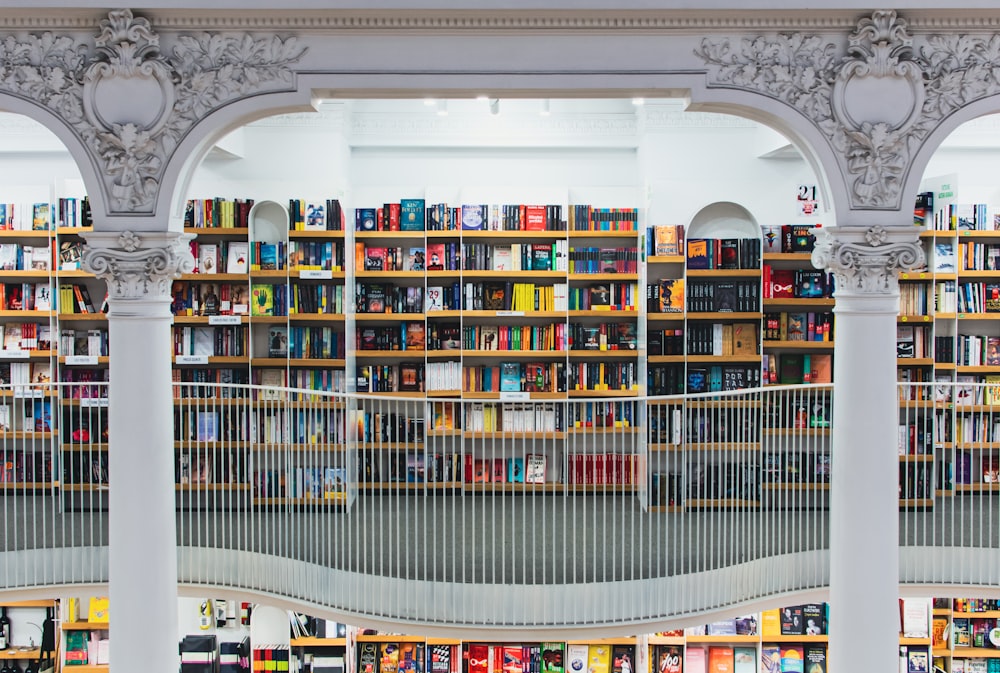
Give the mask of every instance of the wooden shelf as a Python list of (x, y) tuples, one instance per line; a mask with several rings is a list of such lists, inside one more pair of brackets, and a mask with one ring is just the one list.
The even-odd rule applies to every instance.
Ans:
[[(723, 643), (746, 644), (756, 644), (761, 641), (761, 636), (757, 635), (690, 635), (686, 636), (687, 644), (719, 644)], [(804, 638), (804, 636), (795, 636), (798, 638)]]
[[(673, 505), (652, 505), (648, 508), (651, 513), (680, 513), (684, 511), (683, 506)], [(672, 644), (672, 641), (668, 643), (669, 637), (650, 637), (649, 642), (651, 644)], [(679, 638), (678, 641), (683, 642), (683, 638)]]
[(762, 257), (764, 262), (779, 262), (783, 261), (792, 262), (811, 262), (812, 256), (812, 252), (765, 252)]
[(689, 355), (686, 362), (693, 363), (720, 364), (751, 364), (749, 363), (759, 364), (761, 360), (761, 355), (736, 355), (724, 356), (702, 355)]
[(289, 322), (293, 324), (302, 323), (339, 323), (344, 322), (346, 318), (345, 314), (339, 313), (293, 313), (287, 316)]
[(760, 636), (760, 641), (765, 644), (770, 643), (802, 643), (806, 644), (815, 643), (826, 643), (830, 640), (828, 635), (803, 635), (797, 634), (795, 635), (764, 635)]
[(942, 614), (949, 615), (958, 618), (977, 618), (1000, 619), (1000, 611), (996, 610), (987, 611), (971, 612), (955, 611), (944, 609)]
[[(464, 399), (469, 400), (498, 400), (502, 399), (503, 393), (497, 392), (475, 391), (466, 391), (461, 394)], [(567, 398), (567, 393), (563, 392), (530, 392), (528, 395), (530, 400), (562, 400)]]
[[(638, 273), (570, 273), (567, 277), (569, 281), (618, 281), (633, 282), (638, 280)], [(554, 272), (560, 275), (566, 275), (562, 272)]]
[[(759, 502), (755, 500), (735, 499), (717, 499), (713, 498), (699, 499), (688, 499), (685, 503), (686, 509), (732, 509), (736, 508), (745, 509), (759, 509)], [(755, 640), (758, 637), (754, 636)]]
[[(222, 236), (238, 238), (249, 238), (249, 227), (184, 227), (184, 233), (200, 236)], [(290, 234), (295, 232), (288, 232)]]
[(957, 319), (964, 321), (995, 320), (1000, 320), (1000, 312), (988, 313), (985, 312), (981, 313), (957, 313)]
[(470, 310), (468, 311), (438, 311), (428, 314), (429, 317), (480, 318), (502, 318), (507, 319), (512, 317), (519, 318), (556, 318), (562, 320), (566, 319), (567, 311), (500, 311)]
[(107, 673), (109, 670), (109, 665), (90, 664), (88, 665), (63, 665), (61, 670), (65, 672), (72, 671), (79, 673)]
[(647, 357), (647, 361), (649, 364), (668, 363), (684, 363), (686, 360), (686, 356), (682, 355), (651, 355)]
[(570, 390), (566, 395), (571, 398), (625, 398), (638, 396), (638, 390), (633, 390), (610, 389), (606, 390)]
[(566, 358), (569, 352), (565, 350), (465, 350), (461, 352), (463, 358), (480, 358), (485, 357), (501, 359), (513, 359), (520, 360), (527, 359), (552, 358)]
[(896, 317), (898, 323), (932, 323), (935, 317), (928, 315), (900, 315)]
[[(214, 318), (224, 317), (228, 320), (235, 318), (239, 318), (240, 324), (247, 324), (251, 317), (245, 315), (221, 316), (182, 315), (174, 315), (173, 322), (176, 325), (209, 325)], [(256, 321), (259, 317), (255, 315), (254, 320)]]
[(934, 362), (933, 358), (897, 358), (897, 366), (932, 366)]
[(389, 271), (357, 271), (354, 275), (358, 278), (380, 278), (384, 279), (397, 278), (423, 278), (432, 274), (441, 273), (455, 275), (459, 275), (460, 271), (438, 272), (434, 272), (414, 271), (393, 270)]
[(324, 272), (324, 274), (329, 274), (329, 278), (306, 278), (305, 280), (325, 281), (326, 280), (342, 280), (346, 278), (346, 272), (342, 270), (322, 269), (308, 269), (299, 267), (295, 267), (288, 270), (288, 277), (291, 279), (300, 279), (303, 272), (308, 274), (318, 272)]
[[(549, 278), (562, 280), (566, 278), (567, 273), (563, 271), (543, 270), (532, 270), (516, 270), (512, 271), (506, 270), (473, 270), (438, 272), (440, 275), (449, 276), (456, 276), (460, 275), (464, 278), (487, 278), (510, 279), (513, 275), (518, 279), (527, 278)], [(428, 272), (428, 278), (432, 277), (436, 272)]]
[(668, 255), (660, 256), (655, 255), (646, 257), (646, 264), (681, 264), (685, 262), (685, 257), (682, 255)]
[(502, 440), (562, 440), (566, 438), (566, 433), (561, 431), (526, 431), (522, 432), (502, 431), (482, 431), (464, 430), (463, 437), (469, 439)]
[(203, 491), (207, 492), (230, 491), (250, 491), (251, 485), (247, 483), (199, 483), (179, 484), (175, 483), (175, 491), (180, 492), (194, 492)]
[(1000, 658), (1000, 650), (989, 648), (980, 648), (956, 646), (952, 649), (952, 658)]
[(583, 310), (579, 309), (571, 310), (567, 312), (568, 317), (591, 317), (614, 318), (629, 318), (638, 316), (639, 312), (634, 309), (614, 309), (607, 308), (603, 309), (595, 309)]
[[(33, 660), (41, 658), (41, 651), (39, 648), (27, 649), (13, 648), (13, 647), (6, 650), (0, 651), (0, 660)], [(47, 607), (52, 607), (52, 603), (48, 603)]]
[(831, 435), (831, 428), (813, 427), (808, 427), (804, 428), (762, 428), (762, 434), (766, 436), (786, 436), (809, 437), (826, 437)]
[(310, 230), (301, 229), (299, 230), (288, 230), (288, 238), (292, 240), (299, 239), (344, 239), (346, 235), (345, 230), (314, 229)]
[[(109, 622), (97, 622), (77, 621), (75, 622), (65, 622), (61, 623), (60, 628), (65, 631), (68, 630), (109, 630)], [(75, 670), (79, 670), (79, 667), (73, 667)]]
[(208, 364), (184, 363), (176, 363), (176, 356), (171, 359), (175, 365), (182, 366), (186, 365), (203, 366), (242, 365), (246, 365), (250, 363), (250, 358), (247, 356), (207, 356)]
[(421, 321), (425, 319), (425, 313), (359, 313), (354, 315), (354, 319), (358, 322), (373, 321), (388, 321), (397, 322), (401, 320), (410, 321)]
[(834, 341), (798, 340), (778, 340), (776, 341), (763, 341), (763, 347), (766, 349), (807, 350), (815, 350), (820, 351), (833, 350), (835, 346)]
[(621, 238), (636, 239), (639, 233), (637, 230), (570, 230), (567, 232), (569, 239), (578, 238), (610, 238), (623, 239)]
[[(52, 230), (29, 230), (7, 229), (0, 229), (0, 239), (5, 239), (9, 238), (13, 239), (36, 238), (51, 238), (55, 232)], [(91, 231), (91, 228), (71, 228), (73, 232), (86, 231)]]
[(342, 647), (346, 646), (346, 638), (329, 638), (307, 637), (290, 638), (290, 647)]
[(448, 237), (460, 237), (464, 239), (509, 239), (513, 240), (528, 239), (554, 240), (567, 238), (567, 231), (561, 230), (546, 230), (542, 231), (536, 230), (527, 231), (501, 230), (452, 230), (441, 232), (428, 232), (428, 238), (431, 234), (444, 235)]
[(962, 280), (972, 278), (978, 278), (993, 279), (1000, 278), (1000, 271), (996, 270), (963, 269), (958, 272), (959, 280)]
[(781, 307), (798, 308), (813, 310), (820, 308), (831, 308), (835, 306), (835, 299), (827, 297), (821, 298), (764, 298), (762, 301), (764, 308), (777, 308)]
[[(760, 486), (762, 491), (808, 492), (809, 491), (829, 491), (830, 487), (829, 483), (821, 482), (763, 482)], [(794, 638), (800, 638), (797, 634)]]
[(185, 274), (181, 274), (178, 280), (186, 282), (201, 282), (208, 283), (231, 282), (249, 282), (249, 278), (262, 278), (266, 277), (273, 278), (288, 276), (284, 270), (276, 271), (258, 271), (252, 271), (248, 274), (231, 274), (227, 273), (207, 274), (195, 273)]
[(695, 277), (730, 278), (734, 277), (757, 278), (761, 277), (761, 270), (757, 268), (752, 269), (686, 269), (686, 276), (690, 278)]
[(57, 604), (55, 599), (51, 599), (47, 600), (35, 600), (13, 601), (0, 601), (0, 607), (9, 608), (48, 608), (53, 607)]
[(356, 240), (375, 239), (421, 239), (425, 238), (425, 231), (355, 231), (354, 236)]
[(758, 452), (761, 447), (760, 442), (730, 442), (720, 441), (718, 442), (688, 442), (683, 445), (684, 450), (698, 452), (702, 451), (731, 452), (741, 451), (752, 452)]
[(413, 349), (415, 350), (355, 350), (355, 358), (361, 360), (372, 359), (417, 359), (424, 360), (427, 351)]
[(590, 359), (623, 358), (636, 358), (640, 353), (636, 350), (628, 350), (611, 349), (607, 350), (569, 350), (569, 358)]
[(54, 311), (24, 310), (0, 310), (0, 318), (14, 318), (29, 322), (31, 321), (46, 320), (50, 319), (56, 315)]
[(931, 454), (904, 454), (899, 456), (899, 462), (904, 463), (934, 463), (934, 456)]
[(711, 320), (715, 322), (746, 321), (756, 321), (762, 319), (763, 314), (758, 312), (690, 312), (685, 315), (690, 320)]

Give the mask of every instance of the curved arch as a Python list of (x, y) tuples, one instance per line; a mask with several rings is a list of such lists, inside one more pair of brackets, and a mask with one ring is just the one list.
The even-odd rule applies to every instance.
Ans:
[(80, 171), (91, 206), (92, 212), (96, 214), (105, 214), (105, 200), (100, 177), (102, 170), (96, 163), (93, 157), (77, 134), (60, 118), (44, 107), (26, 99), (0, 91), (0, 110), (22, 115), (41, 124), (58, 138), (64, 145)]
[(905, 203), (913, 202), (919, 190), (919, 186), (930, 160), (947, 137), (957, 130), (960, 126), (979, 117), (1000, 112), (1000, 94), (996, 94), (978, 100), (959, 108), (940, 122), (929, 135), (925, 138), (918, 151), (914, 153), (908, 171), (903, 188)]
[[(692, 89), (691, 102), (688, 109), (734, 115), (760, 123), (774, 130), (790, 140), (802, 155), (817, 177), (822, 197), (820, 208), (831, 211), (836, 217), (838, 225), (853, 225), (846, 179), (841, 170), (833, 148), (813, 122), (784, 103), (765, 95), (736, 89), (700, 86)], [(869, 211), (865, 211), (866, 221), (856, 223), (870, 225)]]
[(251, 122), (271, 116), (295, 112), (316, 111), (311, 102), (311, 88), (300, 86), (299, 90), (263, 94), (238, 100), (214, 111), (194, 125), (174, 151), (164, 172), (155, 209), (155, 213), (166, 214), (169, 229), (181, 229), (189, 185), (195, 169), (203, 160), (213, 145), (228, 133)]
[(761, 236), (760, 226), (756, 217), (745, 207), (737, 203), (728, 201), (717, 201), (701, 207), (689, 221), (687, 228), (689, 237), (702, 237), (700, 231), (701, 227), (710, 227), (713, 235), (705, 237), (714, 238), (732, 237), (743, 238), (752, 238)]

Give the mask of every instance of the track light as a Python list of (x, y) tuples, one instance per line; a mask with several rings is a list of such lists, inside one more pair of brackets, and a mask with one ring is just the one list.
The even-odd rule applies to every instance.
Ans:
[(545, 116), (549, 116), (551, 113), (550, 103), (550, 99), (543, 99), (541, 102), (541, 106), (540, 115)]
[(436, 112), (438, 116), (448, 116), (448, 105), (447, 100), (439, 100), (437, 103), (437, 108)]
[(490, 98), (489, 101), (489, 109), (491, 115), (498, 115), (500, 111), (500, 102), (498, 98)]

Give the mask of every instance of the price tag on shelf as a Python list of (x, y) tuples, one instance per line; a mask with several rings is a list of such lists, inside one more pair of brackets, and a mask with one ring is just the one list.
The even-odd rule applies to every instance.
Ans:
[(183, 364), (206, 365), (208, 364), (208, 355), (178, 355), (175, 359), (176, 364)]
[(332, 271), (330, 270), (303, 269), (299, 271), (299, 279), (316, 280), (325, 280), (332, 279)]
[(98, 356), (82, 355), (73, 355), (71, 356), (66, 356), (65, 361), (65, 365), (93, 366), (98, 364)]
[(46, 396), (46, 390), (39, 388), (18, 387), (14, 389), (14, 398), (40, 398)]
[(241, 324), (241, 316), (237, 315), (215, 315), (213, 316), (209, 316), (208, 324), (217, 326), (222, 325), (237, 325)]
[(525, 315), (525, 311), (497, 311), (496, 313), (497, 317), (516, 317)]
[(500, 401), (526, 401), (530, 400), (530, 393), (528, 392), (514, 391), (500, 392)]
[(234, 314), (240, 315), (241, 314), (249, 314), (249, 304), (234, 304), (232, 308)]
[(80, 402), (80, 406), (85, 408), (108, 407), (109, 399), (107, 398), (81, 398)]
[(15, 350), (11, 349), (9, 350), (0, 350), (0, 358), (9, 359), (27, 359), (30, 355), (30, 351), (24, 350)]

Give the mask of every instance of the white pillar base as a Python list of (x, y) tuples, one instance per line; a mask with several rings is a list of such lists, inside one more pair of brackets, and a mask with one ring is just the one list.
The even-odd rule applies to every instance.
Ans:
[(865, 671), (894, 671), (898, 669), (899, 587), (898, 537), (898, 461), (896, 438), (899, 412), (896, 389), (896, 318), (899, 307), (898, 271), (919, 265), (923, 258), (915, 228), (871, 228), (835, 227), (823, 229), (812, 262), (836, 274), (835, 338), (830, 531), (830, 627), (829, 654), (833, 670), (847, 671), (860, 661)]
[(157, 673), (176, 673), (179, 669), (177, 621), (177, 577), (172, 398), (170, 284), (176, 274), (193, 266), (185, 235), (165, 233), (132, 234), (96, 233), (87, 235), (88, 249), (83, 260), (87, 269), (107, 280), (109, 292), (110, 385), (109, 390), (109, 529), (110, 671)]

